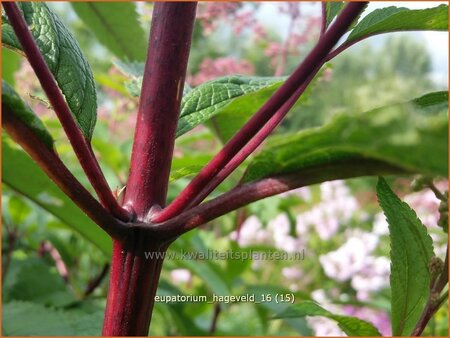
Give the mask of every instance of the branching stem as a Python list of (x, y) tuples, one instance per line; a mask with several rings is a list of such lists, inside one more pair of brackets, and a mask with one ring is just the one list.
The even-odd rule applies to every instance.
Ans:
[(176, 129), (183, 90), (191, 39), (196, 9), (196, 2), (190, 3), (156, 3), (154, 8), (147, 60), (143, 79), (129, 175), (124, 201), (127, 206), (133, 208), (139, 219), (143, 220), (152, 206), (156, 205), (163, 207), (165, 203)]
[(85, 173), (97, 194), (102, 204), (113, 214), (122, 220), (127, 221), (131, 218), (128, 212), (120, 207), (113, 195), (103, 174), (91, 148), (75, 121), (67, 104), (34, 39), (28, 27), (17, 6), (14, 2), (4, 2), (2, 4), (18, 39), (29, 62), (37, 76), (62, 125), (65, 132)]
[(194, 197), (188, 206), (189, 208), (199, 204), (222, 182), (260, 146), (270, 133), (276, 128), (296, 102), (298, 98), (305, 90), (317, 72), (316, 70), (284, 105), (271, 117), (260, 131), (236, 154), (224, 168), (217, 173), (199, 194)]
[(326, 29), (326, 20), (327, 22), (326, 13), (326, 7), (327, 3), (324, 1), (322, 1), (321, 4), (321, 25), (320, 36), (321, 36), (325, 33)]
[(283, 105), (287, 101), (292, 97), (311, 75), (324, 61), (330, 51), (354, 20), (360, 13), (366, 4), (365, 2), (354, 2), (348, 4), (336, 20), (335, 22), (320, 39), (318, 43), (301, 64), (285, 82), (261, 108), (222, 149), (200, 172), (169, 206), (160, 213), (156, 215), (153, 220), (157, 222), (161, 222), (169, 219), (180, 213), (187, 208), (189, 204), (227, 164), (240, 151)]
[(363, 160), (358, 158), (353, 160), (349, 159), (344, 162), (325, 165), (296, 173), (262, 179), (258, 181), (240, 185), (228, 192), (223, 194), (218, 197), (192, 208), (169, 220), (161, 223), (141, 224), (136, 224), (137, 227), (143, 227), (148, 231), (164, 238), (172, 239), (205, 223), (255, 201), (301, 187), (330, 180), (343, 179), (354, 177), (374, 175), (383, 175), (404, 173), (404, 170), (386, 163), (374, 160)]
[(112, 216), (83, 186), (72, 174), (60, 159), (54, 150), (49, 148), (34, 133), (31, 129), (17, 118), (15, 114), (6, 107), (2, 105), (2, 122), (3, 126), (13, 140), (19, 144), (68, 197), (96, 223), (109, 234), (115, 238), (121, 238), (125, 233), (129, 226)]
[[(147, 221), (149, 213), (165, 205), (171, 162), (173, 154), (175, 135), (183, 89), (197, 4), (196, 2), (157, 2), (154, 6), (148, 50), (140, 99), (130, 167), (130, 172), (124, 199), (125, 207), (135, 213), (138, 221)], [(102, 335), (111, 336), (147, 335), (163, 260), (163, 257), (146, 257), (148, 251), (165, 253), (170, 240), (166, 241), (135, 225), (126, 240), (114, 241), (110, 281)]]

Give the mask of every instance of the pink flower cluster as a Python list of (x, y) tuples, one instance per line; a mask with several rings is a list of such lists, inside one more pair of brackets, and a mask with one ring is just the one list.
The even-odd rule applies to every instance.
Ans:
[(222, 76), (233, 74), (250, 75), (254, 75), (254, 66), (249, 62), (245, 60), (239, 60), (232, 57), (223, 57), (215, 59), (205, 58), (202, 62), (200, 66), (200, 70), (194, 75), (188, 75), (187, 82), (192, 86), (197, 86), (205, 82), (216, 78)]
[[(349, 305), (341, 306), (335, 305), (331, 303), (325, 291), (321, 289), (312, 292), (311, 295), (312, 299), (318, 303), (327, 310), (333, 313), (355, 317), (372, 323), (380, 332), (384, 336), (391, 336), (391, 328), (389, 315), (385, 312), (381, 310), (378, 310), (367, 307), (362, 307)], [(307, 322), (314, 332), (316, 336), (347, 336), (338, 326), (336, 322), (330, 319), (322, 317), (307, 317)]]
[(348, 231), (348, 240), (340, 247), (336, 250), (328, 252), (327, 254), (321, 255), (319, 259), (326, 275), (331, 278), (342, 282), (350, 280), (352, 287), (357, 293), (357, 299), (361, 301), (368, 301), (372, 293), (380, 290), (389, 286), (390, 263), (389, 259), (383, 256), (377, 257), (373, 255), (373, 251), (377, 246), (380, 238), (375, 234), (358, 230)]
[[(203, 29), (203, 35), (209, 35), (212, 33), (223, 23), (230, 25), (235, 33), (238, 34), (242, 33), (244, 29), (250, 29), (257, 37), (262, 38), (267, 36), (265, 29), (258, 21), (255, 16), (255, 9), (245, 9), (242, 3), (234, 2), (200, 2), (197, 13), (197, 19), (201, 22)], [(253, 6), (258, 6), (258, 4), (253, 4)]]
[(222, 21), (233, 21), (232, 19), (236, 16), (236, 12), (242, 7), (241, 3), (235, 2), (201, 2), (198, 7), (197, 14), (197, 19), (201, 22), (203, 29), (203, 33), (207, 35), (211, 34), (215, 30), (216, 30), (221, 20)]

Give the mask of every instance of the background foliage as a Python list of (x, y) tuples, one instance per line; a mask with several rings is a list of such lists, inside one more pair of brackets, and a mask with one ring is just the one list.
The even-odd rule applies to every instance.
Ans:
[[(426, 263), (415, 265), (413, 276), (389, 282), (390, 271), (403, 263), (389, 258), (390, 242), (388, 224), (376, 196), (377, 178), (360, 178), (314, 185), (261, 201), (227, 215), (183, 236), (170, 247), (169, 253), (221, 251), (302, 253), (300, 260), (195, 260), (166, 259), (157, 295), (230, 295), (253, 294), (261, 301), (271, 294), (272, 300), (260, 303), (156, 303), (151, 328), (151, 335), (276, 335), (409, 334), (414, 322), (391, 332), (391, 321), (400, 314), (390, 302), (395, 298), (423, 303), (427, 295), (420, 293), (429, 281)], [(288, 172), (316, 166), (336, 157), (372, 158), (438, 176), (435, 183), (441, 191), (447, 190), (447, 159), (435, 155), (447, 153), (446, 84), (431, 78), (432, 60), (421, 36), (405, 33), (394, 33), (350, 49), (329, 63), (246, 170), (244, 165), (219, 187), (217, 194), (235, 185), (245, 173), (246, 181), (265, 176), (275, 169)], [(106, 293), (111, 244), (109, 238), (72, 204), (8, 136), (2, 135), (3, 167), (2, 226), (3, 335), (95, 335), (100, 332)], [(200, 3), (195, 29), (171, 175), (170, 199), (177, 195), (190, 179), (220, 148), (276, 88), (312, 47), (320, 31), (319, 5), (284, 3), (270, 7), (289, 25), (287, 33), (273, 27), (263, 15), (265, 6), (257, 3)], [(152, 4), (121, 3), (115, 9), (85, 3), (48, 4), (74, 35), (92, 69), (96, 83), (98, 112), (96, 130), (86, 129), (110, 185), (120, 191), (126, 182), (147, 38)], [(406, 220), (417, 219), (410, 236), (418, 229), (424, 235), (415, 240), (424, 241), (424, 257), (445, 257), (447, 236), (439, 226), (439, 202), (431, 190), (411, 191), (412, 176), (392, 176), (378, 183), (378, 194), (388, 219), (394, 217), (392, 202), (403, 208)], [(57, 151), (78, 179), (88, 187), (87, 181), (28, 63), (17, 54), (2, 48), (2, 75), (38, 114), (54, 138)], [(447, 336), (448, 332), (448, 311), (444, 305), (424, 333)], [(420, 274), (411, 295), (398, 295), (398, 283), (408, 283)], [(402, 251), (415, 261), (417, 252), (406, 247), (390, 246), (394, 257)], [(394, 24), (405, 14), (403, 10), (390, 10), (385, 25)], [(274, 295), (295, 296), (296, 306), (276, 301)], [(417, 212), (420, 222), (408, 207), (400, 202), (389, 186)], [(332, 136), (351, 133), (346, 143), (339, 144)], [(422, 97), (422, 101), (410, 101), (427, 93), (439, 91), (434, 98)], [(208, 84), (203, 83), (221, 76), (228, 77)], [(421, 308), (412, 309), (415, 319)], [(390, 147), (394, 143), (399, 146), (394, 153)], [(347, 39), (358, 37), (355, 30)], [(391, 236), (405, 236), (391, 231)]]

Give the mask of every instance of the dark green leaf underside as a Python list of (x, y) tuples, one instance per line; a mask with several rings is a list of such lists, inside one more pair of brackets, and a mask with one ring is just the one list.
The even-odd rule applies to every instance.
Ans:
[[(80, 128), (89, 141), (92, 136), (96, 121), (96, 110), (97, 106), (95, 86), (91, 69), (77, 42), (58, 17), (42, 2), (19, 2), (17, 4), (22, 12), (34, 38), (69, 105), (70, 109)], [(6, 16), (2, 10), (2, 42), (5, 47), (11, 48), (22, 53), (22, 48)]]
[(282, 78), (267, 78), (249, 77), (237, 75), (233, 75), (207, 82), (193, 89), (182, 98), (180, 117), (177, 130), (177, 137), (178, 137), (202, 123), (207, 121), (219, 113), (234, 100), (247, 94), (253, 93), (281, 82)]
[(139, 21), (135, 3), (129, 2), (112, 3), (108, 2), (103, 3), (99, 2), (75, 2), (71, 4), (77, 14), (96, 36), (99, 41), (115, 55), (122, 60), (137, 61), (144, 61), (146, 56), (146, 40), (144, 31)]
[(427, 9), (413, 10), (401, 7), (392, 6), (375, 10), (366, 16), (354, 27), (346, 41), (346, 43), (350, 42), (373, 35), (378, 34), (397, 31), (434, 30), (448, 31), (448, 5), (441, 5), (436, 7)]
[(169, 182), (173, 182), (183, 178), (197, 174), (203, 167), (204, 166), (198, 165), (190, 165), (171, 172), (169, 179)]
[(19, 301), (30, 301), (47, 306), (61, 307), (70, 305), (77, 300), (67, 285), (58, 273), (52, 266), (45, 263), (45, 261), (39, 258), (26, 258), (28, 259), (13, 260), (11, 266), (14, 266), (12, 273), (7, 275), (7, 279), (3, 285), (3, 302), (9, 302), (14, 300)]
[[(13, 148), (7, 139), (2, 138), (2, 181), (12, 189), (22, 194), (59, 219), (68, 226), (91, 242), (109, 256), (111, 253), (111, 241), (108, 235), (103, 231), (84, 214), (44, 173), (22, 150)], [(30, 177), (32, 177), (32, 184), (30, 184)]]
[(62, 310), (45, 307), (41, 305), (29, 302), (14, 301), (3, 305), (2, 314), (2, 330), (5, 336), (66, 336), (70, 335), (77, 336), (90, 336), (99, 335), (101, 331), (102, 320), (103, 314), (101, 310), (94, 313), (90, 313), (74, 310)]
[[(236, 98), (229, 104), (224, 107), (213, 116), (209, 125), (222, 142), (226, 142), (259, 110), (283, 83), (283, 81), (277, 81), (275, 83), (263, 88)], [(311, 94), (315, 89), (323, 73), (330, 65), (326, 64), (315, 77), (304, 92), (297, 101), (295, 105), (300, 105), (304, 104), (308, 101)]]
[(448, 163), (448, 130), (447, 105), (448, 95), (445, 91), (427, 95), (412, 102), (378, 109), (360, 114), (343, 114), (336, 116), (328, 123), (322, 127), (305, 130), (289, 136), (273, 137), (268, 143), (261, 153), (256, 156), (249, 166), (244, 181), (250, 181), (274, 175), (292, 173), (318, 166), (328, 165), (348, 160), (373, 160), (382, 161), (409, 171), (435, 175), (447, 176)]
[(332, 2), (326, 2), (326, 27), (328, 27), (333, 20), (337, 15), (343, 8), (345, 4), (343, 1), (334, 1)]
[(288, 318), (301, 318), (307, 316), (319, 316), (328, 318), (336, 321), (341, 329), (349, 336), (381, 336), (377, 329), (370, 323), (360, 319), (348, 316), (336, 315), (326, 310), (317, 304), (311, 301), (303, 301), (303, 302), (289, 306), (286, 310), (275, 316), (275, 319)]
[(2, 80), (2, 107), (8, 107), (8, 112), (14, 114), (26, 125), (42, 140), (47, 147), (53, 148), (53, 138), (45, 127), (41, 120), (39, 118), (31, 109), (20, 97), (14, 90), (13, 88), (6, 83), (6, 81)]
[(411, 208), (397, 197), (383, 178), (380, 178), (377, 187), (378, 200), (386, 216), (389, 226), (391, 246), (391, 274), (390, 278), (391, 288), (391, 299), (392, 333), (396, 336), (403, 335), (410, 336), (423, 310), (429, 294), (430, 275), (428, 269), (428, 264), (432, 256), (434, 256), (431, 236), (430, 238), (425, 227)]

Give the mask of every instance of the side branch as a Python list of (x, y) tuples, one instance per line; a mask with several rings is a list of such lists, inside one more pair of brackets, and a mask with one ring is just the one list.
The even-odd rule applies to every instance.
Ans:
[(19, 144), (69, 198), (73, 200), (91, 219), (110, 235), (116, 238), (123, 237), (128, 226), (112, 216), (83, 186), (72, 174), (60, 159), (54, 150), (47, 147), (34, 133), (30, 128), (23, 123), (6, 107), (2, 105), (2, 121), (3, 127), (14, 141)]
[(269, 119), (265, 125), (230, 161), (223, 169), (218, 172), (199, 194), (195, 196), (193, 200), (189, 203), (188, 208), (193, 207), (198, 205), (244, 161), (249, 156), (258, 148), (267, 137), (278, 125), (283, 119), (289, 111), (295, 104), (298, 98), (306, 89), (309, 84), (316, 74), (320, 67), (318, 67), (305, 82), (283, 106)]
[(325, 33), (326, 29), (327, 18), (326, 17), (326, 7), (327, 3), (323, 1), (322, 3), (321, 1), (321, 23), (320, 36), (321, 36)]
[(153, 220), (157, 222), (165, 221), (179, 214), (188, 207), (190, 203), (208, 184), (214, 177), (241, 150), (267, 122), (298, 90), (305, 82), (323, 63), (328, 54), (333, 47), (344, 34), (350, 25), (363, 9), (367, 2), (354, 2), (348, 4), (333, 24), (320, 39), (318, 43), (301, 64), (285, 82), (263, 106), (203, 169), (200, 172), (169, 206), (156, 216)]
[(148, 52), (142, 86), (128, 182), (124, 202), (125, 207), (132, 209), (136, 212), (138, 219), (143, 220), (152, 206), (156, 205), (164, 206), (167, 192), (171, 161), (174, 145), (176, 129), (183, 90), (197, 3), (195, 2), (169, 3), (157, 2), (154, 7)]
[(120, 207), (113, 195), (94, 155), (90, 146), (77, 125), (65, 100), (42, 55), (30, 31), (17, 6), (14, 2), (4, 2), (2, 4), (9, 19), (16, 35), (20, 42), (27, 58), (38, 78), (61, 123), (66, 134), (85, 173), (97, 194), (102, 204), (112, 213), (117, 217), (125, 221), (129, 221), (130, 217), (128, 212)]
[(403, 169), (378, 160), (367, 160), (356, 158), (333, 164), (326, 164), (319, 167), (310, 168), (296, 173), (275, 177), (271, 177), (239, 186), (224, 194), (189, 210), (165, 222), (153, 224), (136, 224), (137, 227), (144, 227), (150, 232), (154, 233), (166, 238), (174, 238), (203, 224), (253, 202), (297, 188), (327, 181), (341, 179), (364, 176), (397, 174), (406, 173)]

